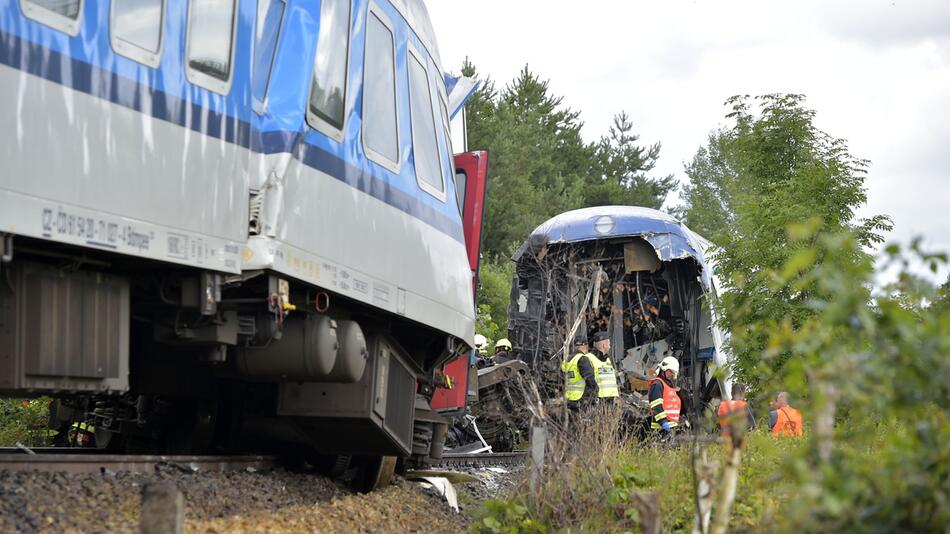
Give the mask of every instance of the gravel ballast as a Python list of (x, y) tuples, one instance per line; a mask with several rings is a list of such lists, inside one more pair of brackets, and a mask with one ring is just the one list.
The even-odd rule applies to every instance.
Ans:
[[(82, 474), (32, 472), (0, 472), (0, 532), (138, 532), (142, 488), (154, 482), (172, 483), (185, 494), (185, 532), (204, 533), (259, 532), (327, 532), (390, 533), (415, 532), (464, 532), (474, 507), (485, 497), (499, 497), (513, 473), (482, 473), (478, 482), (455, 486), (461, 494), (469, 494), (462, 504), (462, 513), (457, 513), (433, 490), (413, 481), (397, 478), (395, 485), (369, 494), (355, 494), (344, 486), (319, 475), (286, 471), (185, 473), (172, 467), (162, 467), (153, 474), (126, 473)], [(464, 469), (477, 476), (477, 469)]]

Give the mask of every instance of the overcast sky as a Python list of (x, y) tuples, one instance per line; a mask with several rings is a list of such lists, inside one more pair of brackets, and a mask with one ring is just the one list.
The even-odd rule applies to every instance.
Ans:
[(663, 142), (656, 174), (672, 173), (683, 180), (683, 167), (714, 128), (724, 122), (724, 100), (732, 95), (789, 92), (806, 94), (808, 105), (817, 111), (816, 125), (831, 135), (848, 139), (852, 154), (872, 161), (867, 183), (869, 202), (858, 214), (889, 213), (896, 225), (889, 239), (906, 242), (914, 235), (923, 235), (927, 246), (950, 252), (950, 0), (814, 0), (596, 1), (428, 0), (428, 6), (446, 69), (456, 72), (466, 56), (502, 87), (527, 63), (536, 73), (549, 80), (553, 92), (564, 97), (565, 104), (581, 112), (585, 136), (590, 142), (605, 134), (615, 112), (628, 111), (643, 142)]

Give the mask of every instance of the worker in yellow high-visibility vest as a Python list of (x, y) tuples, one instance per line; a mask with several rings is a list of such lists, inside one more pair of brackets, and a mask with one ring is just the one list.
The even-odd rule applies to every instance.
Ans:
[(569, 407), (574, 409), (593, 403), (594, 399), (611, 399), (619, 396), (619, 390), (613, 365), (607, 353), (609, 349), (609, 338), (605, 332), (599, 332), (594, 335), (595, 345), (594, 350), (589, 350), (587, 339), (581, 336), (574, 340), (574, 356), (562, 363), (562, 370), (565, 374), (565, 397)]

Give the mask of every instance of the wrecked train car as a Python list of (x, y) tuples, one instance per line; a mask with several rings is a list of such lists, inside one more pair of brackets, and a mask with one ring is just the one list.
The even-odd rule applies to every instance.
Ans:
[(545, 222), (534, 231), (512, 258), (517, 263), (509, 310), (509, 337), (549, 398), (559, 398), (564, 390), (560, 363), (574, 336), (606, 330), (611, 338), (611, 358), (622, 377), (621, 389), (631, 397), (645, 391), (658, 363), (666, 356), (675, 356), (681, 363), (681, 394), (689, 411), (694, 413), (714, 396), (726, 397), (730, 380), (715, 379), (712, 371), (725, 365), (730, 359), (723, 346), (724, 334), (715, 326), (708, 299), (716, 290), (717, 282), (707, 253), (710, 243), (667, 214), (651, 209), (623, 205), (582, 209), (563, 213)]

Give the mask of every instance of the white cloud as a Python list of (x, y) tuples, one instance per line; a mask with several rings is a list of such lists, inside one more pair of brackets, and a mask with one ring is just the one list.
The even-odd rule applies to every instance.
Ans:
[(526, 64), (549, 81), (553, 92), (564, 96), (567, 105), (582, 112), (585, 137), (592, 141), (605, 133), (615, 112), (627, 110), (644, 142), (663, 142), (657, 173), (682, 175), (682, 162), (689, 160), (711, 131), (725, 120), (724, 100), (735, 93), (802, 92), (817, 112), (817, 125), (832, 135), (848, 139), (853, 154), (872, 161), (868, 179), (869, 203), (859, 214), (888, 213), (897, 225), (891, 237), (906, 242), (913, 235), (923, 235), (927, 244), (950, 251), (950, 217), (943, 214), (950, 206), (950, 91), (950, 0), (805, 0), (779, 3), (756, 0), (719, 0), (715, 2), (593, 2), (481, 0), (476, 6), (457, 0), (431, 0), (429, 7), (447, 69), (456, 69), (467, 55), (483, 73), (504, 85)]

